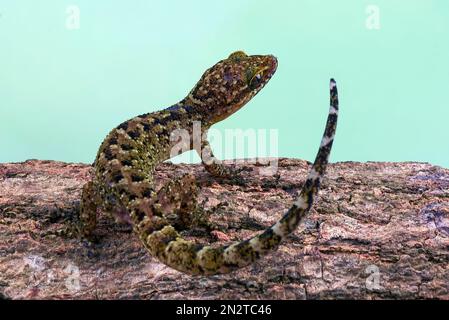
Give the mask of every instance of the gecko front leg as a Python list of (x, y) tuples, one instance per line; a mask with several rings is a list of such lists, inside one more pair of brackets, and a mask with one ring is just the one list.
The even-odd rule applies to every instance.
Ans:
[(201, 142), (201, 149), (196, 148), (196, 151), (200, 157), (203, 165), (206, 171), (214, 177), (227, 180), (235, 184), (239, 184), (241, 185), (245, 183), (245, 179), (240, 174), (244, 169), (235, 169), (231, 167), (224, 165), (221, 160), (217, 159), (214, 155), (210, 144), (205, 137)]

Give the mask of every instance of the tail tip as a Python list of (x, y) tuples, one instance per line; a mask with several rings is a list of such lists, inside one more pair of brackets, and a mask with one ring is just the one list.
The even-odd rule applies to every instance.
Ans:
[(331, 90), (335, 88), (337, 83), (336, 82), (334, 78), (331, 78), (330, 81), (330, 88)]

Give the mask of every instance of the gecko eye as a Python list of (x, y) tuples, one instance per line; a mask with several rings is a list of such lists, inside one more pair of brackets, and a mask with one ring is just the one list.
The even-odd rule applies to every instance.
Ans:
[(262, 79), (262, 72), (258, 72), (252, 77), (249, 84), (251, 88), (253, 88), (257, 87), (260, 83)]

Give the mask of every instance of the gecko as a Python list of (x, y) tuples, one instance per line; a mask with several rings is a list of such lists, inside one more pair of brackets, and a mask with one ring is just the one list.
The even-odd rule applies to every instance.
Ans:
[(93, 165), (93, 178), (83, 186), (80, 209), (78, 231), (83, 238), (91, 239), (94, 235), (98, 211), (112, 213), (122, 221), (130, 223), (134, 232), (152, 256), (169, 267), (190, 275), (211, 275), (228, 273), (251, 264), (256, 260), (275, 250), (286, 237), (295, 230), (311, 207), (326, 169), (336, 130), (338, 111), (338, 94), (335, 80), (330, 80), (330, 107), (324, 132), (317, 155), (303, 186), (296, 199), (281, 219), (261, 233), (249, 239), (220, 246), (204, 245), (182, 238), (178, 226), (188, 226), (194, 220), (192, 216), (197, 206), (196, 197), (198, 191), (194, 175), (186, 174), (171, 181), (157, 191), (155, 187), (154, 174), (157, 165), (171, 158), (171, 149), (180, 141), (173, 141), (171, 132), (181, 129), (192, 135), (193, 122), (201, 122), (202, 141), (196, 144), (191, 137), (187, 144), (189, 150), (195, 150), (199, 155), (206, 171), (214, 177), (223, 178), (238, 176), (239, 172), (215, 158), (207, 138), (207, 131), (211, 126), (237, 112), (265, 86), (277, 70), (278, 60), (274, 55), (248, 55), (242, 51), (237, 51), (205, 71), (199, 81), (186, 97), (172, 106), (157, 112), (142, 114), (120, 124), (107, 135), (100, 147)]

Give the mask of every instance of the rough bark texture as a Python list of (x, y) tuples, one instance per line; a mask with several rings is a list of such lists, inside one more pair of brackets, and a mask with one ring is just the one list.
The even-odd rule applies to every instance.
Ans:
[[(432, 298), (449, 299), (449, 170), (423, 163), (339, 163), (330, 165), (319, 196), (310, 214), (297, 231), (272, 254), (249, 267), (228, 275), (208, 277), (190, 277), (166, 267), (150, 256), (131, 232), (100, 214), (99, 234), (103, 237), (94, 245), (59, 232), (69, 226), (78, 212), (81, 187), (89, 179), (89, 165), (32, 160), (22, 163), (0, 164), (0, 298), (27, 299), (61, 298), (78, 299), (127, 299), (131, 298), (148, 299), (349, 299)], [(202, 242), (224, 242), (247, 238), (275, 222), (287, 210), (306, 176), (309, 164), (302, 160), (279, 159), (277, 176), (264, 176), (261, 171), (265, 166), (244, 163), (247, 184), (242, 186), (216, 182), (207, 175), (200, 165), (175, 165), (168, 163), (161, 165), (157, 175), (161, 183), (185, 172), (195, 172), (202, 188), (200, 199), (220, 231), (209, 233), (198, 229), (186, 235)]]

